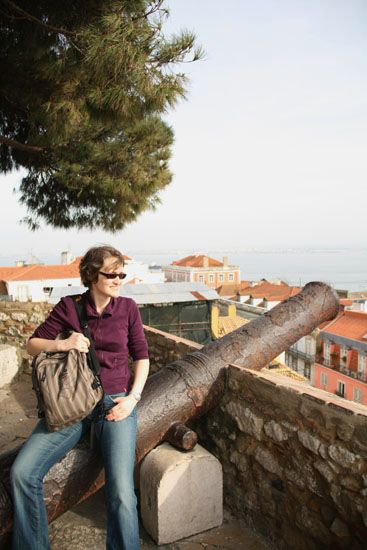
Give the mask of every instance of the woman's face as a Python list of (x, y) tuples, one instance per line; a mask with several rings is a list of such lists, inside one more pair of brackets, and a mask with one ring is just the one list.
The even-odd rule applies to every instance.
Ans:
[(119, 261), (114, 257), (109, 257), (104, 260), (103, 266), (100, 269), (97, 281), (91, 284), (91, 289), (93, 294), (98, 295), (102, 297), (115, 297), (119, 296), (119, 288), (121, 284), (121, 279), (117, 276), (111, 279), (102, 274), (116, 274), (123, 273), (123, 266), (117, 262)]

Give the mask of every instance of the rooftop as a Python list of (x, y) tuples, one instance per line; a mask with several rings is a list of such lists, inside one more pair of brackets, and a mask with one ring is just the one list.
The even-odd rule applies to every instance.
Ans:
[(80, 279), (79, 268), (81, 257), (78, 257), (68, 264), (47, 265), (39, 264), (26, 265), (10, 267), (0, 267), (0, 280), (9, 281), (25, 281), (38, 280), (61, 279), (75, 278)]
[[(180, 283), (171, 282), (167, 283), (145, 284), (125, 284), (120, 286), (120, 296), (132, 297), (136, 303), (142, 305), (160, 303), (185, 302), (208, 300), (215, 300), (219, 297), (216, 291), (207, 287), (204, 283), (178, 282)], [(85, 291), (84, 287), (72, 286), (74, 287), (62, 287), (54, 288), (49, 301), (54, 304), (63, 296), (74, 294), (79, 294)]]
[(171, 265), (177, 266), (192, 267), (223, 267), (224, 263), (205, 255), (190, 255), (177, 261), (173, 261)]
[(220, 296), (227, 297), (235, 295), (238, 291), (240, 291), (245, 288), (246, 288), (250, 285), (250, 281), (241, 280), (240, 283), (227, 283), (223, 284), (216, 288), (216, 290)]
[(367, 342), (367, 313), (358, 311), (344, 310), (338, 315), (336, 319), (327, 324), (322, 328), (323, 332), (363, 342)]
[(294, 286), (289, 286), (287, 283), (281, 282), (278, 284), (274, 283), (264, 280), (263, 280), (258, 283), (254, 285), (250, 285), (246, 287), (241, 288), (240, 293), (241, 296), (250, 296), (253, 298), (258, 298), (265, 299), (269, 301), (282, 301), (286, 299), (299, 293), (302, 288)]

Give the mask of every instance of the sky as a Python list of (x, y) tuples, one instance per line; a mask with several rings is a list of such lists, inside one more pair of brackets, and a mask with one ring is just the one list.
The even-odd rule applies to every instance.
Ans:
[(187, 100), (179, 102), (174, 111), (167, 113), (166, 119), (176, 133), (170, 166), (174, 175), (172, 183), (160, 195), (161, 202), (156, 211), (143, 213), (137, 221), (114, 235), (100, 231), (55, 230), (44, 226), (34, 234), (18, 222), (26, 215), (13, 192), (22, 177), (19, 173), (0, 176), (2, 189), (0, 228), (2, 243), (0, 257), (15, 255), (21, 257), (33, 254), (40, 259), (67, 249), (79, 256), (90, 246), (100, 243), (109, 243), (131, 254), (183, 250), (195, 252), (263, 247), (348, 246), (365, 246), (366, 186), (367, 70), (367, 3), (363, 0), (175, 0), (168, 0), (171, 15), (166, 27), (168, 33), (186, 28), (193, 30), (206, 53), (203, 60), (180, 67), (189, 77)]

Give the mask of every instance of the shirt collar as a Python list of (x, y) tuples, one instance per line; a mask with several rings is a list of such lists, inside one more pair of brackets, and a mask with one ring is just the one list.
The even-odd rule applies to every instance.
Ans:
[(111, 297), (110, 301), (106, 307), (101, 315), (97, 312), (90, 290), (89, 290), (85, 293), (86, 299), (87, 297), (86, 304), (87, 316), (90, 317), (110, 316), (112, 315), (115, 302), (116, 299), (113, 297)]

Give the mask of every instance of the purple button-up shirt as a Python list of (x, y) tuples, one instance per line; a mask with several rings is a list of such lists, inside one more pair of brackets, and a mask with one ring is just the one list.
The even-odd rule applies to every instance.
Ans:
[[(101, 365), (101, 380), (104, 390), (108, 395), (130, 390), (130, 370), (128, 364), (129, 353), (134, 361), (148, 358), (148, 348), (138, 307), (132, 299), (124, 297), (112, 298), (102, 314), (98, 314), (89, 291), (86, 294), (88, 325), (94, 344), (95, 350)], [(55, 306), (48, 317), (35, 331), (31, 338), (55, 339), (58, 334), (66, 330), (71, 330), (82, 333), (81, 327), (72, 297), (66, 296)]]

